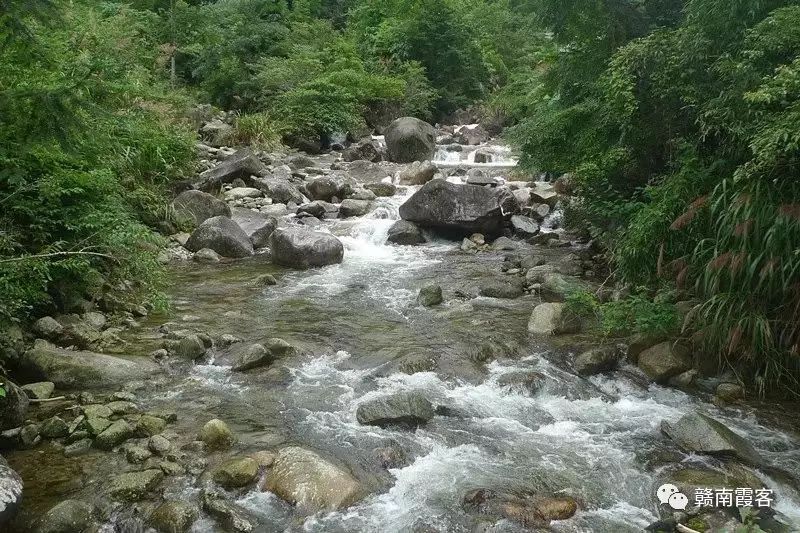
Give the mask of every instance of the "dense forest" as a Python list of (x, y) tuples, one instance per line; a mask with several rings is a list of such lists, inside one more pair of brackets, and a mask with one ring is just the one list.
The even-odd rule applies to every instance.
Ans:
[[(752, 384), (784, 383), (795, 389), (800, 360), (800, 215), (798, 199), (800, 5), (790, 1), (647, 1), (558, 2), (549, 0), (281, 1), (264, 0), (95, 2), (21, 1), (2, 2), (2, 60), (0, 68), (2, 227), (0, 234), (0, 317), (7, 326), (55, 308), (68, 309), (78, 297), (98, 297), (124, 282), (130, 299), (157, 298), (160, 268), (153, 258), (171, 222), (166, 197), (170, 184), (191, 172), (195, 159), (190, 109), (200, 101), (237, 113), (231, 141), (269, 147), (281, 142), (310, 150), (338, 135), (356, 138), (403, 114), (443, 122), (459, 109), (476, 109), (482, 120), (509, 127), (505, 134), (521, 151), (526, 170), (571, 174), (578, 196), (569, 207), (569, 224), (589, 230), (605, 244), (614, 278), (633, 289), (628, 300), (603, 306), (586, 294), (575, 303), (604, 316), (604, 328), (680, 329), (722, 364), (736, 363)], [(689, 297), (698, 303), (687, 316), (675, 314), (672, 303)]]

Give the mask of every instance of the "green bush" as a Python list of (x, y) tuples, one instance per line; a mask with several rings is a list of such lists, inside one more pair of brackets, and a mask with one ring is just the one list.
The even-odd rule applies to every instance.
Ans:
[(13, 39), (0, 49), (0, 179), (0, 288), (4, 296), (0, 302), (0, 322), (23, 319), (45, 309), (68, 306), (77, 297), (97, 298), (110, 287), (126, 282), (132, 299), (148, 298), (159, 285), (161, 271), (155, 258), (162, 241), (144, 224), (159, 222), (165, 209), (164, 187), (191, 167), (194, 158), (193, 135), (176, 121), (176, 109), (187, 101), (177, 93), (170, 93), (156, 69), (158, 49), (152, 35), (153, 15), (115, 4), (105, 4), (99, 8), (77, 3), (63, 6), (59, 19), (46, 28), (30, 18), (23, 18), (29, 31), (26, 39)]

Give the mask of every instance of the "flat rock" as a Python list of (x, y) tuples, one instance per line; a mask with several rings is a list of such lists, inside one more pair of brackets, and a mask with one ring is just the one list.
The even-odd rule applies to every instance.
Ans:
[(757, 465), (763, 464), (763, 459), (748, 440), (734, 432), (720, 422), (700, 412), (694, 411), (685, 415), (674, 423), (662, 422), (662, 431), (683, 449), (688, 452), (726, 456), (735, 456), (750, 464)]
[(422, 394), (415, 392), (405, 392), (377, 398), (362, 403), (357, 409), (356, 415), (359, 423), (364, 425), (387, 426), (395, 425), (406, 426), (414, 426), (423, 425), (433, 418), (435, 413), (432, 404)]

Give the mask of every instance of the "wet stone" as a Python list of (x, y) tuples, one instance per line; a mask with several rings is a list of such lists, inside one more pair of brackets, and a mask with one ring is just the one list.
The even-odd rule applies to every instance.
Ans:
[(40, 434), (45, 438), (52, 439), (65, 437), (69, 434), (69, 430), (68, 426), (64, 420), (57, 416), (54, 416), (44, 421), (40, 428)]
[(96, 437), (94, 444), (98, 449), (109, 450), (122, 443), (133, 435), (133, 430), (129, 424), (124, 420), (117, 420)]
[(139, 437), (150, 437), (163, 432), (167, 424), (165, 419), (145, 414), (141, 416), (137, 422), (135, 432)]
[(146, 471), (125, 473), (118, 476), (112, 481), (110, 492), (112, 497), (116, 500), (123, 501), (137, 501), (144, 498), (160, 484), (164, 477), (162, 470), (151, 469)]
[(66, 446), (65, 447), (63, 452), (66, 457), (74, 457), (82, 455), (87, 453), (91, 450), (92, 446), (92, 440), (88, 438), (83, 438), (72, 443)]

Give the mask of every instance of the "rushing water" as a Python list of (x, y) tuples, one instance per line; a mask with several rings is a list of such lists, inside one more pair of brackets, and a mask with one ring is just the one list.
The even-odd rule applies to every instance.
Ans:
[[(413, 191), (412, 187), (392, 198), (380, 199), (374, 212), (354, 221), (326, 221), (326, 229), (340, 237), (346, 248), (343, 264), (310, 271), (284, 271), (259, 258), (216, 265), (185, 265), (174, 271), (172, 328), (195, 329), (217, 335), (230, 332), (251, 343), (279, 336), (299, 347), (301, 353), (266, 370), (240, 374), (230, 371), (230, 354), (221, 349), (211, 361), (176, 373), (167, 381), (136, 392), (150, 406), (179, 410), (178, 432), (191, 433), (212, 416), (225, 419), (239, 436), (239, 450), (269, 449), (293, 442), (309, 447), (348, 467), (370, 491), (370, 495), (346, 510), (303, 518), (270, 493), (254, 491), (236, 497), (239, 504), (249, 511), (258, 531), (361, 532), (406, 532), (427, 526), (441, 532), (472, 532), (475, 518), (462, 510), (461, 499), (468, 490), (482, 487), (573, 495), (582, 505), (573, 519), (552, 523), (551, 531), (637, 532), (658, 518), (655, 490), (667, 465), (676, 462), (715, 464), (711, 460), (683, 455), (659, 433), (659, 425), (699, 406), (749, 438), (773, 467), (798, 476), (800, 464), (797, 435), (763, 423), (748, 409), (720, 409), (682, 392), (646, 383), (633, 368), (585, 379), (570, 371), (570, 352), (529, 338), (525, 327), (536, 297), (505, 301), (476, 297), (479, 282), (499, 275), (500, 256), (493, 253), (463, 254), (454, 243), (438, 240), (416, 247), (386, 245), (387, 230), (398, 217), (398, 208)], [(355, 419), (357, 405), (382, 393), (419, 390), (436, 405), (448, 409), (417, 431), (361, 426)], [(800, 522), (800, 496), (788, 481), (763, 477), (778, 492), (777, 509)], [(443, 285), (447, 303), (431, 310), (415, 304), (419, 287), (431, 281)], [(190, 476), (173, 478), (166, 486), (166, 495), (194, 499), (199, 491)], [(406, 457), (405, 465), (385, 472), (373, 451), (389, 445)], [(398, 361), (426, 357), (438, 362), (436, 370), (408, 375), (397, 370)], [(147, 334), (164, 321), (155, 316), (139, 333), (137, 348), (143, 354), (157, 346), (158, 339)], [(503, 378), (532, 371), (543, 375), (543, 387), (532, 391)], [(275, 287), (257, 288), (251, 281), (262, 272), (273, 272), (280, 282)], [(195, 533), (218, 532), (215, 522), (205, 518), (194, 525)], [(498, 357), (485, 365), (474, 354), (487, 346)], [(102, 480), (71, 491), (79, 495), (99, 490)], [(521, 527), (503, 521), (495, 531), (522, 531)]]

